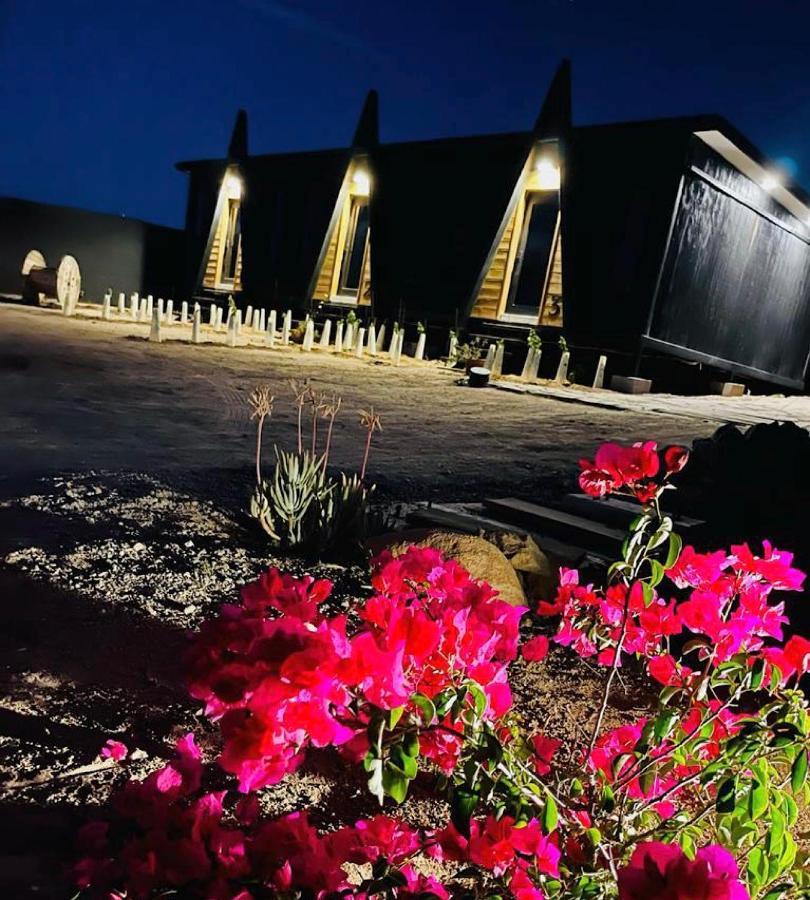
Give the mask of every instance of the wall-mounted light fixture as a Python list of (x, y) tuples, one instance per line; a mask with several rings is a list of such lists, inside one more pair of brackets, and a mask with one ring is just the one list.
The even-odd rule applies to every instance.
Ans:
[(354, 188), (354, 193), (363, 196), (368, 196), (370, 192), (370, 177), (367, 171), (358, 168), (354, 173), (352, 177)]
[(236, 174), (232, 172), (227, 174), (224, 183), (225, 196), (229, 199), (237, 200), (241, 199), (242, 191), (242, 179)]
[(771, 192), (781, 185), (781, 181), (777, 175), (773, 172), (767, 172), (764, 176), (761, 182), (761, 187), (766, 191)]
[(537, 162), (535, 168), (537, 175), (537, 180), (539, 188), (543, 190), (556, 190), (560, 188), (560, 169), (552, 160), (547, 157), (541, 157)]

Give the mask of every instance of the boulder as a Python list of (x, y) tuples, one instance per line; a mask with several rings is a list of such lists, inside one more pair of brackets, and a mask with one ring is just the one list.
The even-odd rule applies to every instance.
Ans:
[(502, 551), (520, 578), (526, 597), (531, 601), (542, 599), (550, 600), (554, 595), (558, 580), (556, 568), (531, 536), (507, 532), (492, 532), (485, 535), (487, 539)]
[(418, 528), (399, 531), (376, 537), (369, 542), (369, 549), (376, 554), (387, 547), (396, 557), (412, 545), (435, 548), (446, 558), (455, 560), (475, 579), (485, 581), (498, 591), (501, 598), (512, 605), (526, 605), (526, 598), (521, 581), (511, 562), (497, 546), (483, 537), (427, 528)]

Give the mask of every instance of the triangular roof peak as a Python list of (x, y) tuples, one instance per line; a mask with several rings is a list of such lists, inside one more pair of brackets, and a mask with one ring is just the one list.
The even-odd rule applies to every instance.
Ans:
[(228, 158), (236, 160), (248, 157), (248, 131), (247, 112), (243, 109), (239, 109), (237, 113), (232, 131), (228, 148)]
[(571, 64), (569, 59), (563, 59), (556, 71), (547, 92), (533, 129), (533, 134), (536, 140), (540, 140), (564, 136), (570, 130), (572, 122), (571, 101)]
[(379, 143), (379, 128), (378, 95), (377, 91), (372, 89), (367, 94), (358, 120), (351, 146), (355, 149), (367, 150), (376, 147)]

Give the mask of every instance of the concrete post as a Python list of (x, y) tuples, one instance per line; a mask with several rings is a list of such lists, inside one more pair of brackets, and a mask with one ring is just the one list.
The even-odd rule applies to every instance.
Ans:
[(141, 298), (140, 304), (139, 315), (139, 323), (146, 323), (149, 319), (150, 314), (148, 302), (147, 298)]
[(216, 308), (215, 313), (215, 329), (218, 333), (222, 330), (223, 326), (223, 317), (224, 311), (221, 306)]
[(385, 322), (381, 326), (377, 335), (377, 340), (376, 349), (378, 353), (384, 352), (384, 344), (386, 329)]
[(290, 335), (292, 319), (292, 314), (289, 309), (285, 314), (282, 326), (282, 346), (288, 346), (290, 342)]
[(212, 303), (209, 308), (209, 326), (213, 328), (216, 323), (217, 312), (217, 308), (216, 304)]
[(158, 298), (157, 305), (158, 316), (161, 323), (165, 321), (164, 302), (163, 298)]
[(267, 334), (266, 340), (267, 342), (267, 346), (271, 348), (275, 346), (276, 326), (276, 321), (277, 315), (276, 310), (271, 310), (268, 317)]
[(417, 360), (423, 360), (424, 356), (426, 340), (426, 334), (423, 332), (419, 334), (416, 348), (414, 358)]
[(396, 343), (395, 349), (394, 364), (398, 366), (400, 364), (403, 348), (405, 333), (404, 327), (397, 331), (395, 339)]
[(259, 320), (259, 326), (258, 330), (263, 333), (265, 332), (266, 328), (266, 311), (263, 307), (260, 311)]
[(314, 340), (314, 322), (312, 319), (308, 319), (306, 323), (305, 331), (302, 348), (305, 352), (311, 352)]
[(253, 305), (248, 305), (245, 315), (244, 319), (244, 323), (246, 328), (251, 328), (253, 320)]
[(172, 325), (173, 321), (173, 299), (167, 299), (166, 310), (165, 314), (167, 323)]
[(201, 310), (199, 304), (195, 303), (192, 326), (192, 335), (191, 339), (192, 343), (197, 344), (201, 343)]
[(332, 321), (328, 319), (325, 320), (320, 338), (319, 348), (322, 350), (327, 351), (329, 348)]
[(490, 344), (488, 348), (487, 353), (484, 364), (484, 368), (488, 369), (491, 374), (494, 368), (496, 348), (494, 344)]
[(125, 294), (121, 291), (118, 296), (117, 309), (119, 317), (123, 318), (125, 314), (126, 301)]
[(146, 316), (147, 320), (151, 321), (152, 316), (154, 307), (154, 300), (153, 295), (149, 294), (147, 297), (147, 309)]
[(342, 351), (350, 351), (353, 345), (354, 331), (354, 325), (350, 322), (345, 325), (344, 338), (342, 347)]
[(502, 373), (504, 354), (504, 345), (502, 342), (498, 342), (496, 346), (493, 367), (491, 371), (491, 376), (500, 376)]
[(149, 338), (150, 341), (159, 343), (162, 339), (161, 330), (161, 313), (160, 306), (156, 304), (153, 308)]
[(595, 389), (599, 389), (603, 388), (607, 357), (604, 355), (600, 355), (596, 369), (592, 387)]
[(138, 292), (133, 292), (130, 297), (130, 316), (133, 321), (137, 321), (139, 308), (139, 303)]
[(237, 313), (229, 315), (228, 328), (226, 339), (227, 346), (235, 348), (238, 331), (239, 311), (235, 311)]
[(365, 347), (365, 337), (366, 331), (364, 327), (359, 327), (356, 343), (355, 354), (357, 358), (363, 358)]
[(456, 333), (452, 330), (449, 335), (448, 350), (448, 358), (452, 360), (456, 353), (458, 344), (458, 339)]
[(102, 319), (106, 321), (110, 320), (110, 304), (112, 295), (110, 290), (104, 296), (103, 300), (102, 309)]
[(342, 351), (343, 337), (344, 325), (342, 321), (338, 321), (336, 328), (336, 332), (334, 346), (334, 351), (338, 353)]
[(396, 350), (398, 342), (398, 337), (399, 331), (398, 324), (394, 322), (391, 338), (389, 345), (388, 354), (390, 358), (394, 358), (396, 354)]
[(180, 323), (183, 325), (187, 324), (188, 320), (188, 305), (187, 301), (182, 301), (181, 306)]
[(377, 340), (375, 324), (372, 322), (369, 327), (367, 342), (367, 347), (369, 354), (374, 358), (377, 354)]
[(570, 351), (564, 351), (561, 356), (557, 372), (555, 376), (555, 382), (562, 383), (567, 380), (570, 357)]

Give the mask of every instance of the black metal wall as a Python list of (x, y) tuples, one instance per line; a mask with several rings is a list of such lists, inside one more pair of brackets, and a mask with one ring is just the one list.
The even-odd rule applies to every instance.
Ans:
[(109, 287), (115, 292), (150, 292), (156, 295), (178, 296), (182, 279), (182, 231), (122, 217), (10, 198), (0, 198), (0, 293), (14, 295), (22, 294), (21, 268), (26, 253), (32, 249), (41, 250), (49, 266), (56, 266), (63, 255), (70, 254), (78, 260), (82, 277), (82, 289), (86, 300), (100, 300)]
[(663, 349), (712, 363), (719, 367), (792, 386), (802, 387), (810, 342), (810, 242), (802, 225), (764, 191), (695, 137), (688, 155), (679, 204), (647, 335)]

